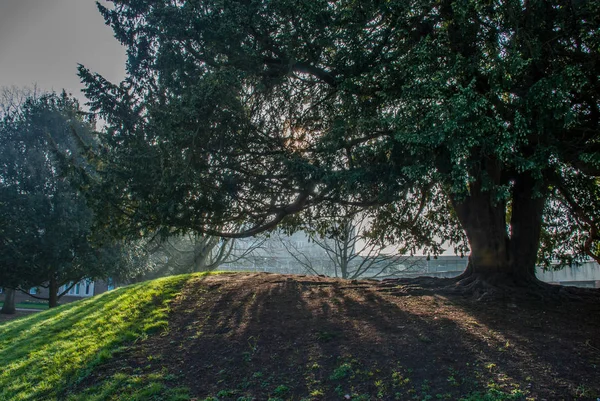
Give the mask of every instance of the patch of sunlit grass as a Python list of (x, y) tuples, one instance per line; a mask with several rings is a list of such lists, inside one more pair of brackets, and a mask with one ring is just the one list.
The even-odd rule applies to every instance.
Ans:
[[(191, 276), (186, 275), (165, 278), (118, 289), (93, 298), (76, 302), (0, 325), (0, 358), (2, 368), (0, 372), (0, 400), (39, 400), (63, 398), (72, 386), (89, 375), (95, 367), (109, 359), (123, 345), (151, 333), (167, 330), (167, 317), (171, 301)], [(146, 399), (144, 394), (151, 394), (164, 390), (154, 376), (131, 378), (116, 375), (98, 388), (93, 396), (88, 394), (81, 398), (72, 394), (73, 399)], [(101, 397), (122, 387), (130, 389), (113, 397)]]

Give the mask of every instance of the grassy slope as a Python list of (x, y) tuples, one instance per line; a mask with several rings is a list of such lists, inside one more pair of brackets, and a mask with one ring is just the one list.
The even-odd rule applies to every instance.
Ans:
[(160, 375), (145, 377), (124, 377), (116, 375), (105, 382), (103, 388), (95, 389), (94, 394), (77, 394), (72, 392), (77, 384), (86, 378), (95, 367), (107, 360), (124, 345), (150, 334), (166, 329), (169, 304), (190, 276), (176, 276), (138, 284), (112, 291), (97, 297), (65, 305), (53, 310), (42, 312), (0, 325), (0, 400), (41, 400), (62, 399), (67, 396), (72, 400), (115, 399), (131, 400), (138, 399), (147, 399), (154, 393), (170, 392), (173, 400), (184, 390), (165, 390)]

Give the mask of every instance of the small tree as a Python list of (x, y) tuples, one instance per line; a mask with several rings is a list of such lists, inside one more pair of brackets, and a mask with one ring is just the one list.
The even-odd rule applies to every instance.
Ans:
[[(415, 259), (404, 256), (398, 256), (397, 252), (385, 253), (386, 246), (376, 239), (367, 235), (368, 217), (363, 213), (335, 219), (321, 230), (314, 230), (307, 228), (309, 240), (322, 250), (325, 258), (318, 258), (299, 248), (294, 241), (290, 241), (289, 237), (279, 236), (279, 239), (289, 254), (308, 272), (312, 274), (324, 274), (345, 279), (372, 278), (388, 278), (398, 276), (404, 273), (417, 271), (420, 266)], [(324, 261), (326, 266), (320, 266)]]
[(19, 114), (22, 110), (23, 104), (29, 99), (35, 99), (41, 94), (35, 85), (31, 87), (4, 86), (0, 87), (0, 118), (4, 118), (5, 116)]
[(83, 118), (78, 102), (64, 92), (60, 95), (51, 93), (29, 98), (19, 106), (7, 108), (0, 122), (0, 243), (0, 282), (5, 288), (24, 291), (32, 286), (46, 287), (49, 291), (48, 299), (50, 307), (56, 306), (60, 297), (69, 291), (70, 287), (59, 293), (59, 287), (69, 283), (76, 283), (83, 279), (93, 279), (110, 275), (111, 271), (120, 269), (123, 265), (119, 263), (120, 245), (111, 244), (100, 246), (91, 242), (93, 215), (81, 193), (73, 187), (60, 157), (66, 156), (77, 163), (77, 146), (73, 143), (71, 131), (76, 129), (80, 136), (88, 135), (92, 128)]
[[(23, 88), (13, 86), (9, 87), (0, 87), (0, 119), (10, 115), (12, 116), (20, 112), (23, 105), (28, 98), (35, 98), (37, 95), (37, 89)], [(13, 314), (16, 312), (15, 299), (16, 290), (14, 288), (6, 287), (4, 289), (4, 301), (0, 313), (7, 314)], [(0, 226), (4, 226), (8, 224), (8, 220), (0, 213)], [(0, 248), (0, 253), (8, 250)], [(4, 243), (0, 240), (0, 247)], [(6, 205), (0, 204), (0, 208)]]

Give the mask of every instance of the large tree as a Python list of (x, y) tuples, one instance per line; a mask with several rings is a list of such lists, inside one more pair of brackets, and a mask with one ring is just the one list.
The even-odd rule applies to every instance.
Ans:
[[(64, 158), (77, 162), (78, 149), (72, 134), (73, 129), (84, 137), (92, 129), (84, 120), (77, 101), (64, 93), (59, 94), (50, 93), (32, 97), (5, 111), (0, 121), (0, 285), (12, 291), (17, 290), (27, 291), (30, 287), (39, 286), (49, 288), (48, 300), (51, 307), (56, 306), (59, 298), (80, 280), (106, 277), (122, 269), (122, 245), (106, 242), (102, 247), (90, 240), (94, 234), (98, 241), (101, 235), (92, 233), (93, 213), (86, 203), (84, 196), (71, 183)], [(59, 292), (59, 288), (64, 285), (63, 291)]]
[[(293, 221), (296, 212), (312, 220), (341, 206), (375, 207), (374, 234), (387, 241), (402, 241), (407, 247), (437, 254), (445, 242), (461, 253), (470, 250), (470, 266), (458, 282), (469, 288), (492, 285), (534, 285), (536, 261), (585, 255), (599, 259), (598, 205), (600, 86), (600, 1), (516, 0), (482, 1), (423, 0), (401, 1), (243, 0), (207, 0), (191, 1), (113, 0), (114, 8), (97, 7), (128, 51), (127, 78), (118, 86), (80, 66), (80, 73), (91, 105), (107, 122), (99, 173), (105, 178), (97, 189), (111, 200), (97, 207), (106, 222), (121, 232), (170, 228), (227, 236), (251, 235)], [(219, 232), (218, 228), (242, 222), (253, 227), (241, 233)]]

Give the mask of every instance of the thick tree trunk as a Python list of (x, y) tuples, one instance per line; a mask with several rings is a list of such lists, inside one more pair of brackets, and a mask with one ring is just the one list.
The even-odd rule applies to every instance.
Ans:
[(4, 303), (2, 308), (0, 311), (0, 313), (5, 314), (15, 314), (16, 310), (15, 303), (15, 297), (16, 291), (13, 289), (6, 288), (5, 291)]
[(514, 274), (522, 280), (537, 281), (535, 274), (535, 269), (540, 241), (543, 213), (546, 196), (544, 188), (538, 188), (536, 194), (535, 181), (529, 174), (522, 174), (515, 182), (513, 189), (512, 206), (512, 212), (510, 224), (510, 262), (513, 267)]
[(459, 203), (455, 203), (454, 207), (460, 222), (467, 235), (471, 251), (468, 268), (464, 276), (479, 275), (489, 280), (496, 279), (507, 275), (511, 269), (509, 257), (509, 238), (506, 230), (505, 213), (505, 205), (501, 202), (495, 205), (490, 192), (481, 190), (481, 186), (476, 183), (471, 186), (470, 196)]
[(48, 289), (49, 291), (49, 308), (52, 308), (58, 306), (58, 285), (57, 281), (55, 277), (52, 277), (50, 280)]
[(480, 180), (470, 186), (470, 195), (460, 202), (454, 201), (453, 204), (459, 220), (468, 237), (471, 253), (467, 269), (458, 279), (458, 283), (468, 285), (477, 281), (493, 287), (517, 287), (534, 285), (538, 281), (535, 277), (535, 266), (540, 237), (544, 199), (541, 195), (534, 198), (534, 188), (535, 182), (527, 173), (515, 178), (512, 197), (512, 214), (510, 224), (510, 232), (507, 231), (506, 214), (506, 204), (496, 199), (491, 191), (483, 190)]

